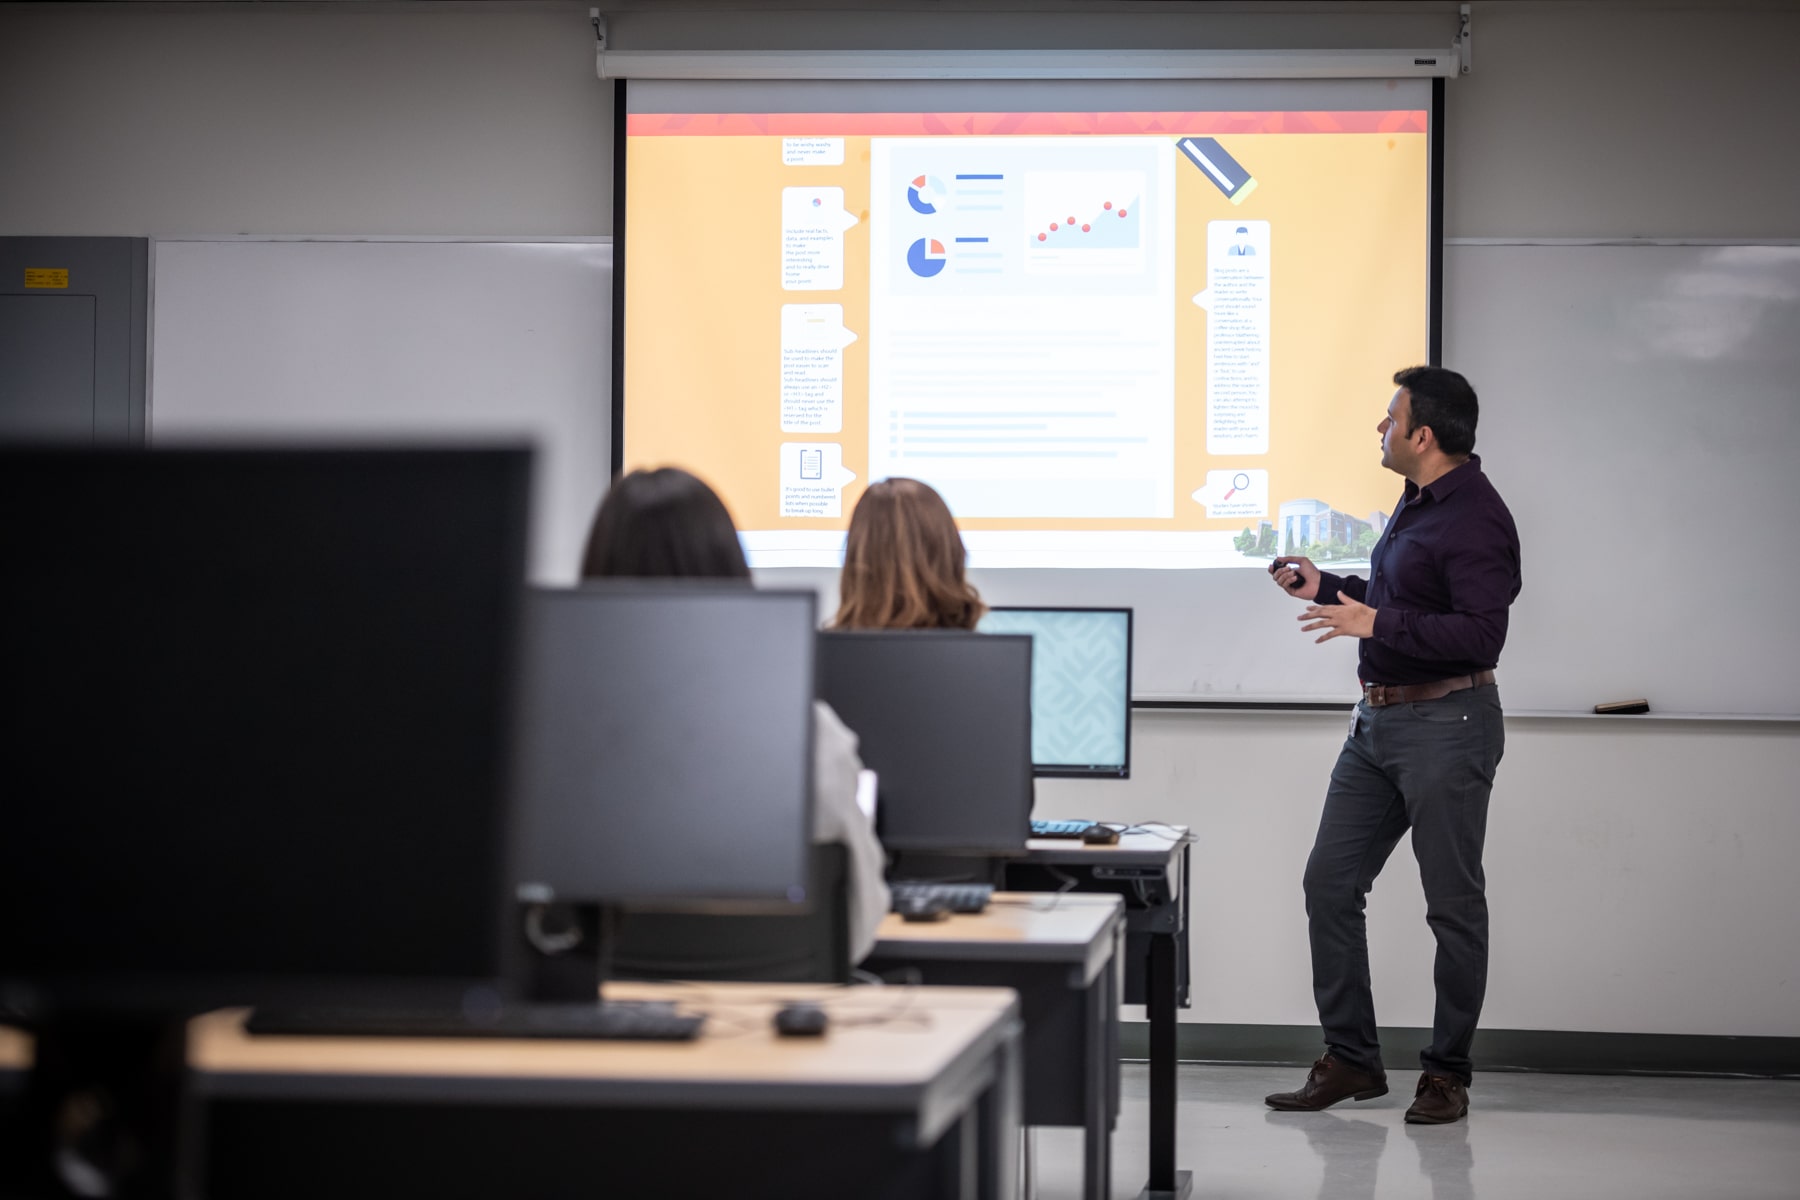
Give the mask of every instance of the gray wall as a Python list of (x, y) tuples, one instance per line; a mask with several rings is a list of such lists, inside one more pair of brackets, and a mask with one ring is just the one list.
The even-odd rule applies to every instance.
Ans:
[[(584, 5), (0, 6), (9, 69), (0, 75), (0, 234), (233, 234), (597, 235), (610, 231), (610, 97), (595, 77)], [(1799, 939), (1800, 877), (1788, 861), (1800, 841), (1800, 736), (1792, 726), (1515, 720), (1494, 798), (1489, 847), (1495, 939), (1489, 1026), (1742, 1035), (1800, 1035)], [(1653, 12), (1569, 0), (1553, 4), (1477, 3), (1476, 73), (1450, 83), (1447, 233), (1452, 237), (1800, 238), (1800, 75), (1788, 60), (1800, 40), (1800, 8), (1772, 4), (1661, 6)], [(1342, 718), (1311, 715), (1176, 716), (1140, 718), (1130, 784), (1046, 783), (1041, 813), (1187, 820), (1197, 827), (1195, 1020), (1290, 1023), (1312, 1021), (1298, 880)], [(1455, 5), (1346, 5), (1328, 13), (1249, 6), (1209, 15), (1180, 4), (992, 4), (984, 14), (892, 10), (751, 14), (741, 5), (610, 4), (617, 47), (1005, 46), (1027, 20), (1035, 46), (1448, 44)], [(1371, 940), (1383, 1023), (1429, 1024), (1431, 951), (1416, 876), (1402, 851), (1371, 899)], [(1706, 586), (1674, 576), (1656, 586)]]

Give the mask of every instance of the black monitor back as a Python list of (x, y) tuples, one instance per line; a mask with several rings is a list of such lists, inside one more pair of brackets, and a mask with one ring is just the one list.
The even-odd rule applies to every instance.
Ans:
[(117, 1007), (160, 1011), (283, 998), (369, 994), (449, 997), (500, 975), (503, 964), (505, 790), (510, 773), (511, 679), (524, 566), (530, 459), (528, 451), (160, 451), (0, 453), (0, 663), (0, 760), (7, 828), (0, 840), (0, 1003), (22, 1008)]
[(805, 911), (777, 913), (714, 913), (630, 911), (620, 915), (607, 954), (609, 979), (736, 981), (850, 984), (852, 977), (848, 855), (843, 843), (824, 843), (811, 846), (810, 904)]
[(811, 591), (756, 591), (744, 585), (707, 581), (606, 580), (570, 590), (535, 590), (530, 594), (522, 717), (516, 876), (524, 899), (694, 907), (785, 907), (806, 901), (811, 836), (815, 596)]
[(1030, 637), (943, 631), (826, 632), (820, 635), (820, 695), (858, 736), (860, 757), (878, 776), (877, 822), (884, 846), (892, 852), (1003, 856), (1024, 854), (1032, 802)]

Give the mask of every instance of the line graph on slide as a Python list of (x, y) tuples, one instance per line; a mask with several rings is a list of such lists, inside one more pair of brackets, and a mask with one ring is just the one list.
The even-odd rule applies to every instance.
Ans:
[(1144, 173), (1129, 171), (1092, 171), (1088, 172), (1028, 172), (1024, 180), (1025, 237), (1028, 269), (1061, 273), (1114, 273), (1141, 269), (1143, 259), (1143, 197), (1147, 191)]
[(1078, 220), (1073, 214), (1059, 221), (1052, 221), (1035, 235), (1041, 249), (1106, 249), (1135, 248), (1140, 244), (1141, 231), (1137, 197), (1116, 206), (1111, 200), (1103, 202), (1101, 211)]

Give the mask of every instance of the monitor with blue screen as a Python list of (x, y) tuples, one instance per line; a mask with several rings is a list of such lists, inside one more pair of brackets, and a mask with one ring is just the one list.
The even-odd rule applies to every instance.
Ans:
[(1129, 778), (1132, 609), (1000, 607), (989, 610), (979, 625), (980, 633), (1029, 634), (1033, 637), (1032, 692), (1032, 735), (1034, 772), (1040, 777)]

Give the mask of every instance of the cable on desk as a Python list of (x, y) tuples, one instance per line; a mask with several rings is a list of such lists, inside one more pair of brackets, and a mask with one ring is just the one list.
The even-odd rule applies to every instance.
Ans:
[[(767, 1029), (768, 1021), (755, 1021), (746, 1014), (736, 1013), (724, 1013), (708, 1009), (695, 1010), (707, 1018), (706, 1033), (721, 1037), (739, 1037), (754, 1034)], [(714, 1034), (714, 1030), (722, 1024), (726, 1032)]]
[(1173, 834), (1160, 832), (1158, 830), (1174, 830), (1178, 827), (1166, 822), (1150, 821), (1130, 825), (1121, 829), (1121, 835), (1128, 833), (1137, 833), (1157, 838), (1172, 845), (1195, 844), (1197, 839), (1191, 830)]
[(907, 1020), (918, 1028), (929, 1028), (931, 1024), (930, 1013), (909, 1011), (922, 983), (922, 974), (917, 967), (906, 967), (895, 973), (908, 979), (902, 983), (893, 983), (883, 980), (883, 986), (898, 987), (902, 993), (898, 1003), (885, 1011), (857, 1017), (830, 1016), (831, 1023), (849, 1028), (863, 1028), (884, 1026)]
[(1041, 864), (1047, 873), (1058, 879), (1061, 885), (1055, 892), (1050, 894), (1048, 901), (1029, 900), (1025, 901), (997, 901), (990, 899), (989, 904), (1011, 904), (1026, 907), (1038, 912), (1051, 912), (1059, 909), (1063, 898), (1078, 887), (1080, 882), (1078, 878), (1063, 871), (1052, 864)]

